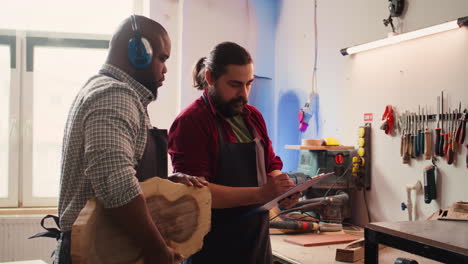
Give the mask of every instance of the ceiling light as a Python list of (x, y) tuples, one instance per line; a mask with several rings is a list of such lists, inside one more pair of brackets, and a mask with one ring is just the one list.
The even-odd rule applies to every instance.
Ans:
[(447, 31), (465, 26), (468, 26), (468, 16), (465, 16), (453, 21), (429, 27), (406, 33), (399, 34), (387, 37), (387, 38), (355, 46), (342, 49), (340, 51), (343, 56), (349, 55), (363, 51), (376, 48), (390, 45), (395, 44), (400, 42), (434, 34), (441, 32)]

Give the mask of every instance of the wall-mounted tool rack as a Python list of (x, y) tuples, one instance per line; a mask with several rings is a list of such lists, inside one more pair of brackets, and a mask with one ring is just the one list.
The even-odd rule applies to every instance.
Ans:
[[(466, 129), (466, 123), (468, 119), (468, 109), (462, 110), (462, 102), (459, 103), (457, 108), (452, 108), (444, 109), (444, 93), (437, 97), (437, 113), (433, 114), (429, 114), (427, 107), (423, 108), (419, 106), (417, 112), (404, 111), (397, 119), (397, 127), (401, 135), (401, 142), (400, 153), (404, 164), (409, 164), (411, 159), (416, 159), (422, 155), (427, 161), (435, 157), (443, 157), (449, 165), (456, 164), (456, 155), (462, 148), (465, 141)], [(433, 129), (429, 127), (429, 122), (433, 124)]]

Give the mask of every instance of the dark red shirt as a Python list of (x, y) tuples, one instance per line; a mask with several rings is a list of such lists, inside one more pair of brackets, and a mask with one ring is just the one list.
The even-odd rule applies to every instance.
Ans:
[[(208, 101), (209, 106), (205, 104), (201, 96), (181, 112), (172, 124), (169, 133), (168, 151), (171, 156), (174, 172), (179, 172), (195, 176), (202, 176), (212, 183), (217, 171), (219, 144), (219, 137), (217, 127), (215, 121), (215, 116), (219, 124), (225, 140), (229, 142), (236, 142), (231, 126), (215, 108), (205, 90), (204, 94)], [(254, 129), (255, 129), (264, 147), (266, 172), (268, 173), (274, 170), (281, 170), (283, 165), (281, 160), (273, 151), (271, 140), (269, 139), (264, 119), (259, 111), (254, 107), (247, 104), (244, 108), (243, 119), (252, 136), (255, 136)]]

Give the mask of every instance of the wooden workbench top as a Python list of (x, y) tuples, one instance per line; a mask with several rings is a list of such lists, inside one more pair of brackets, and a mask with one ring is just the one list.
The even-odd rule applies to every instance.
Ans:
[(453, 251), (461, 254), (468, 255), (468, 222), (464, 221), (452, 221), (430, 220), (424, 220), (420, 221), (385, 222), (371, 223), (367, 225), (367, 228), (383, 233), (405, 238), (409, 240), (418, 242)]
[[(348, 243), (319, 246), (309, 247), (305, 247), (283, 241), (284, 239), (294, 235), (270, 235), (273, 255), (281, 259), (286, 263), (297, 264), (313, 264), (317, 263), (324, 264), (343, 264), (346, 262), (335, 261), (336, 249), (344, 247)], [(435, 261), (402, 251), (388, 247), (379, 250), (379, 257), (380, 263), (394, 263), (395, 259), (399, 257), (412, 258), (420, 263), (429, 264), (436, 264), (441, 262)], [(359, 260), (353, 264), (363, 264), (365, 260)]]

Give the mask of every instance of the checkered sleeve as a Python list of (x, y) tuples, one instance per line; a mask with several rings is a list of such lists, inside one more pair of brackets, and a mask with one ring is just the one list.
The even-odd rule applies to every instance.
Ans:
[(135, 152), (135, 141), (142, 125), (140, 116), (141, 114), (136, 103), (138, 99), (135, 94), (123, 88), (118, 92), (114, 92), (120, 87), (115, 87), (115, 89), (106, 90), (106, 92), (95, 96), (95, 100), (91, 100), (83, 121), (85, 138), (84, 142), (85, 168), (84, 172), (86, 179), (90, 182), (96, 196), (103, 204), (105, 208), (111, 208), (123, 206), (129, 202), (141, 192), (138, 182), (135, 176), (134, 160)]

